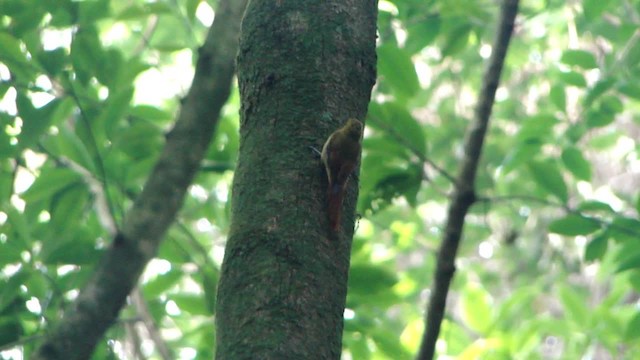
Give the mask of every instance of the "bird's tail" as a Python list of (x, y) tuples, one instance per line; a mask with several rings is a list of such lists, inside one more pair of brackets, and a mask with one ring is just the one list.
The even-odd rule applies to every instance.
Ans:
[(332, 229), (336, 230), (339, 228), (342, 206), (344, 190), (343, 186), (339, 184), (335, 184), (329, 187), (328, 196), (328, 215), (330, 224)]

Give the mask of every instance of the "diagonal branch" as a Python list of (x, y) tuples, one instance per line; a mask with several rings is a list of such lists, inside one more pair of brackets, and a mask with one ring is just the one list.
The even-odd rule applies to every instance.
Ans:
[(62, 320), (47, 336), (32, 358), (37, 359), (86, 359), (90, 357), (97, 343), (116, 319), (129, 294), (136, 285), (140, 274), (149, 260), (155, 255), (163, 237), (181, 207), (186, 191), (197, 171), (214, 132), (221, 109), (228, 99), (234, 70), (234, 64), (241, 18), (246, 4), (246, 0), (221, 0), (219, 5), (216, 18), (199, 53), (196, 70), (190, 91), (184, 100), (174, 127), (168, 135), (164, 149), (142, 192), (125, 218), (123, 228), (115, 237), (111, 247), (97, 266), (93, 275), (70, 308), (66, 310)]
[(431, 296), (426, 317), (426, 327), (418, 357), (419, 360), (433, 359), (435, 348), (444, 314), (448, 290), (455, 271), (455, 259), (463, 230), (464, 220), (469, 208), (476, 200), (475, 189), (475, 178), (484, 141), (499, 81), (518, 9), (518, 0), (504, 0), (501, 10), (500, 20), (493, 46), (493, 50), (484, 77), (475, 113), (474, 120), (465, 142), (465, 153), (459, 173), (456, 180), (456, 185), (448, 212), (448, 216), (443, 240), (438, 256), (435, 277), (431, 292)]
[(150, 339), (152, 340), (158, 353), (162, 360), (168, 360), (175, 359), (175, 355), (161, 336), (160, 332), (150, 312), (149, 308), (139, 287), (136, 287), (132, 292), (130, 298), (146, 329)]

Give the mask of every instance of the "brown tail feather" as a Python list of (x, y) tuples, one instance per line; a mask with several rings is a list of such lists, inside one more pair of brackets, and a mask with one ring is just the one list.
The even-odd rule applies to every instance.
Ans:
[(333, 230), (337, 230), (339, 227), (342, 207), (343, 195), (343, 188), (339, 186), (335, 186), (329, 189), (328, 198), (328, 215), (330, 224)]

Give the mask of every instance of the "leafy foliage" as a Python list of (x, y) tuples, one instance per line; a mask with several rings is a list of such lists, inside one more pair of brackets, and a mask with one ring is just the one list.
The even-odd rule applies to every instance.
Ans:
[[(534, 1), (523, 4), (493, 113), (476, 189), (481, 198), (468, 217), (447, 316), (441, 334), (441, 354), (467, 359), (640, 357), (638, 297), (640, 290), (640, 196), (637, 191), (640, 156), (638, 111), (640, 95), (639, 1), (585, 1), (577, 5), (558, 1)], [(190, 78), (192, 64), (216, 3), (193, 0), (147, 2), (114, 0), (78, 1), (5, 0), (0, 5), (0, 312), (0, 358), (22, 353), (28, 358), (37, 335), (46, 332), (88, 277), (152, 166)], [(483, 64), (489, 55), (497, 4), (492, 2), (380, 0), (378, 82), (369, 111), (360, 179), (359, 222), (353, 249), (344, 336), (344, 353), (355, 359), (410, 359), (419, 346), (423, 315), (452, 184), (449, 174), (455, 174), (463, 150), (461, 145), (478, 93)], [(231, 96), (213, 144), (180, 215), (139, 285), (150, 318), (178, 358), (212, 357), (215, 290), (228, 222), (228, 193), (238, 147), (238, 96)], [(145, 310), (133, 305), (127, 307), (94, 358), (125, 358), (157, 351), (157, 346), (140, 346), (139, 337), (149, 337), (138, 320)]]

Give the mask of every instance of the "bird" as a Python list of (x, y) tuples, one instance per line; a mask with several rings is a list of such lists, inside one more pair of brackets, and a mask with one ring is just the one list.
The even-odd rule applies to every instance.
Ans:
[(328, 137), (323, 146), (321, 154), (321, 160), (325, 168), (328, 181), (327, 200), (327, 207), (329, 222), (332, 229), (337, 230), (339, 226), (345, 188), (351, 174), (355, 169), (360, 158), (363, 129), (363, 123), (357, 119), (353, 118), (349, 118), (343, 126), (335, 131)]

